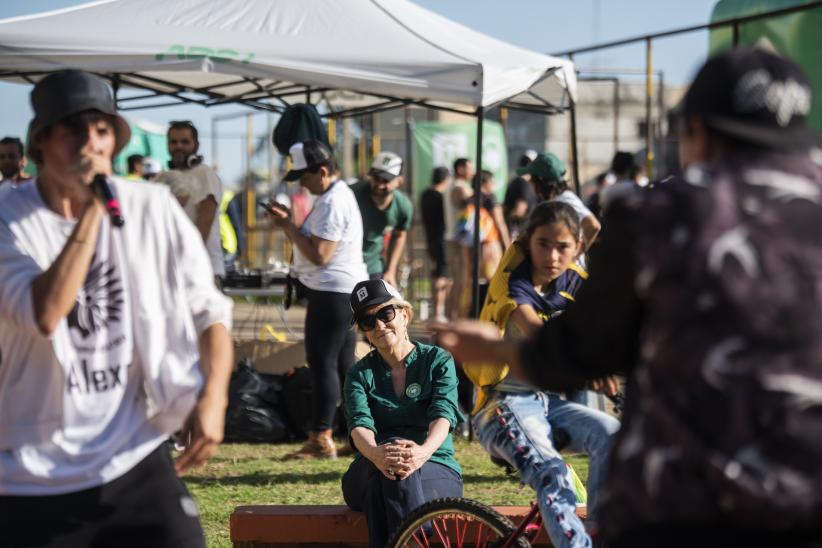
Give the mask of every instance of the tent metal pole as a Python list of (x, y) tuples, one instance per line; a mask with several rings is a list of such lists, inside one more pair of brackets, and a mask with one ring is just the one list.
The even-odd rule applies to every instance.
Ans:
[(119, 75), (115, 75), (112, 80), (112, 87), (114, 103), (116, 108), (118, 108), (118, 97), (120, 86), (120, 79)]
[(474, 195), (474, 220), (472, 278), (472, 300), (471, 317), (475, 318), (479, 317), (481, 303), (480, 302), (479, 280), (480, 270), (480, 257), (481, 253), (480, 240), (480, 218), (481, 196), (482, 154), (483, 129), (485, 110), (481, 105), (477, 110), (476, 162), (475, 164)]
[[(413, 152), (413, 133), (414, 125), (413, 116), (409, 107), (405, 105), (404, 110), (405, 132), (405, 157), (404, 161), (405, 173), (405, 185), (409, 196), (413, 201), (415, 194), (413, 175), (413, 160), (412, 156)], [(413, 249), (412, 245), (406, 247)]]
[(619, 133), (620, 111), (620, 83), (619, 78), (614, 78), (613, 102), (614, 122), (614, 155), (619, 149)]
[[(579, 167), (578, 154), (577, 137), (576, 110), (576, 103), (569, 93), (570, 115), (570, 138), (572, 161), (572, 173), (574, 181), (574, 188), (575, 192), (579, 197), (581, 189), (579, 175)], [(573, 61), (573, 55), (569, 55), (569, 60)]]
[(577, 133), (576, 114), (576, 104), (571, 100), (570, 115), (570, 134), (572, 162), (572, 174), (574, 182), (574, 191), (579, 197), (581, 189), (579, 174), (578, 148), (577, 141), (578, 137)]
[(656, 159), (657, 163), (656, 170), (656, 178), (659, 179), (668, 175), (667, 162), (667, 149), (666, 136), (663, 132), (663, 126), (667, 119), (667, 113), (665, 103), (665, 92), (664, 73), (659, 70), (658, 77), (657, 106), (658, 106), (657, 123), (658, 130), (656, 134), (658, 145)]
[(646, 159), (645, 164), (646, 176), (651, 180), (654, 176), (653, 168), (654, 166), (653, 135), (654, 137), (652, 114), (653, 84), (653, 73), (652, 38), (646, 39), (646, 79), (645, 114), (646, 136), (645, 134), (646, 148)]
[[(403, 162), (405, 191), (414, 204), (416, 203), (414, 186), (413, 157), (413, 132), (414, 124), (412, 112), (409, 106), (405, 106), (403, 110), (405, 131), (405, 157)], [(417, 310), (419, 310), (419, 298), (418, 289), (419, 285), (412, 282), (411, 272), (415, 263), (415, 251), (413, 243), (413, 236), (415, 228), (419, 224), (419, 220), (417, 223), (413, 223), (408, 235), (405, 250), (407, 263), (410, 267), (408, 271), (409, 275), (407, 281), (406, 293), (411, 297), (411, 302), (417, 305)], [(403, 284), (398, 279), (398, 283)]]

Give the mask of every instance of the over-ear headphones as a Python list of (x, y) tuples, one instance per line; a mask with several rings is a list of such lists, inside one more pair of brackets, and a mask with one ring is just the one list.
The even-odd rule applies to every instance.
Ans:
[[(189, 169), (201, 164), (203, 161), (203, 156), (196, 154), (191, 154), (186, 157), (185, 162), (185, 166)], [(178, 168), (171, 159), (168, 164), (169, 168), (172, 169)]]

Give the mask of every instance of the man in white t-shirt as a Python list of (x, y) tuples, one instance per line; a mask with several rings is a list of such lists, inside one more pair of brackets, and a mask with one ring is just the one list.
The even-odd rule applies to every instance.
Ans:
[(168, 149), (171, 157), (169, 167), (173, 170), (179, 170), (185, 173), (192, 182), (189, 191), (188, 202), (184, 207), (186, 213), (197, 228), (206, 246), (215, 276), (220, 277), (226, 275), (221, 245), (218, 210), (222, 195), (222, 183), (214, 170), (203, 163), (203, 158), (198, 153), (199, 148), (198, 131), (190, 121), (172, 121), (167, 132)]
[[(27, 152), (38, 167), (37, 179), (0, 187), (0, 346), (3, 352), (0, 382), (0, 541), (3, 546), (130, 546), (205, 547), (196, 504), (177, 475), (208, 460), (222, 439), (228, 384), (232, 366), (231, 303), (216, 289), (205, 248), (187, 244), (198, 234), (170, 193), (162, 186), (130, 182), (111, 176), (111, 160), (130, 140), (129, 124), (116, 113), (112, 92), (102, 78), (68, 69), (47, 76), (33, 88), (31, 100), (35, 116), (30, 125)], [(165, 440), (179, 430), (185, 449), (174, 463)], [(102, 198), (106, 186), (120, 203)]]

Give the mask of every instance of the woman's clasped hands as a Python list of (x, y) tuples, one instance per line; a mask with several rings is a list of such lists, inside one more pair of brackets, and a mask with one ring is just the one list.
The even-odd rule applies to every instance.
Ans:
[(393, 439), (374, 448), (372, 461), (375, 465), (388, 479), (397, 480), (403, 480), (420, 468), (432, 456), (425, 448), (410, 440), (402, 439)]

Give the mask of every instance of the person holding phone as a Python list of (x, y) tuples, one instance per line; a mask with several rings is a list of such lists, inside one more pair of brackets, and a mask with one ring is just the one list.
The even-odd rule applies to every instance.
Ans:
[(344, 409), (351, 442), (358, 453), (342, 480), (343, 497), (350, 508), (366, 513), (371, 548), (384, 546), (389, 536), (406, 515), (427, 501), (437, 498), (462, 496), (461, 469), (455, 458), (451, 432), (461, 418), (457, 400), (457, 380), (453, 358), (442, 348), (411, 340), (406, 329), (413, 318), (413, 309), (395, 288), (383, 280), (367, 280), (357, 284), (349, 298), (357, 329), (364, 334), (374, 350), (357, 363), (346, 376), (344, 392)]
[(305, 344), (307, 361), (312, 374), (313, 425), (308, 440), (301, 449), (286, 457), (295, 459), (336, 458), (337, 454), (332, 435), (333, 423), (343, 381), (348, 370), (354, 363), (355, 335), (351, 329), (351, 310), (347, 299), (358, 281), (368, 277), (361, 251), (363, 232), (361, 217), (353, 191), (335, 175), (337, 171), (332, 153), (326, 145), (315, 140), (293, 144), (290, 150), (292, 168), (285, 176), (286, 181), (297, 181), (318, 199), (300, 228), (295, 224), (287, 207), (275, 202), (265, 209), (275, 223), (294, 245), (293, 272), (307, 290), (308, 303), (305, 322)]

